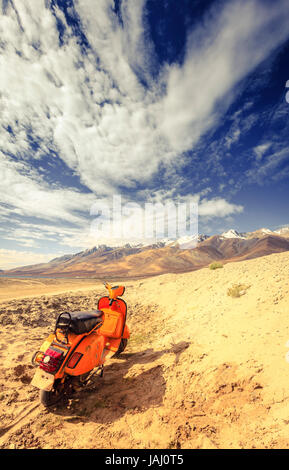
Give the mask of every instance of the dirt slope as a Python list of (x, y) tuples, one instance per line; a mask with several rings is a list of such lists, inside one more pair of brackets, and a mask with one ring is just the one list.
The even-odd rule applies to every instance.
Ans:
[[(168, 274), (140, 281), (127, 281), (125, 299), (129, 306), (128, 321), (132, 334), (128, 349), (122, 356), (107, 363), (103, 379), (96, 377), (87, 389), (77, 393), (68, 402), (48, 412), (38, 405), (37, 391), (29, 385), (33, 372), (30, 362), (31, 355), (51, 329), (57, 313), (67, 308), (72, 310), (92, 308), (96, 300), (103, 292), (103, 286), (70, 292), (6, 300), (0, 305), (1, 339), (0, 352), (1, 363), (0, 416), (1, 421), (0, 444), (2, 448), (31, 448), (201, 448), (289, 448), (289, 391), (289, 365), (285, 358), (289, 336), (288, 302), (289, 298), (289, 252), (254, 259), (226, 264), (224, 268), (213, 271), (206, 268), (185, 274)], [(234, 298), (227, 295), (227, 289), (235, 283), (244, 284), (242, 297)]]

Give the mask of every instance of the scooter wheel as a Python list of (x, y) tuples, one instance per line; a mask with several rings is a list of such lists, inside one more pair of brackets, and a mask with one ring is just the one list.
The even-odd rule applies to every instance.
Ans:
[(62, 388), (61, 385), (54, 388), (50, 391), (42, 390), (40, 390), (40, 396), (39, 394), (40, 402), (46, 407), (50, 407), (58, 403), (61, 399), (63, 395), (63, 386)]
[(116, 352), (113, 356), (114, 357), (118, 357), (126, 348), (128, 340), (126, 338), (122, 338), (120, 343), (119, 346), (118, 350)]

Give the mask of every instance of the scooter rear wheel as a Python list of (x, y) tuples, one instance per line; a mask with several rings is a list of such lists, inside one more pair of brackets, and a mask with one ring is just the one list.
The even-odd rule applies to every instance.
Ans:
[(49, 407), (55, 405), (60, 401), (63, 396), (64, 384), (60, 383), (56, 383), (51, 391), (41, 390), (40, 391), (40, 396), (39, 394), (40, 401), (45, 407)]

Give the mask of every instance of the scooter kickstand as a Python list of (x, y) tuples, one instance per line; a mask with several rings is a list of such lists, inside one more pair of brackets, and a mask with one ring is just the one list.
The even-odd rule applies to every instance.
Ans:
[(102, 377), (103, 377), (104, 370), (104, 366), (102, 365), (97, 369), (101, 371), (100, 372), (99, 376)]

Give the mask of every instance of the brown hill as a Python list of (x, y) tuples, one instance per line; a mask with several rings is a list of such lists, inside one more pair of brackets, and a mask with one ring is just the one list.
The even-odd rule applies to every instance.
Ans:
[(280, 235), (272, 234), (263, 234), (259, 237), (251, 238), (227, 238), (217, 235), (212, 236), (201, 242), (194, 249), (181, 249), (177, 246), (166, 246), (162, 244), (145, 247), (132, 247), (128, 245), (118, 248), (114, 248), (103, 246), (86, 250), (75, 255), (67, 255), (53, 260), (47, 263), (13, 269), (5, 272), (5, 274), (16, 275), (83, 277), (111, 277), (118, 278), (125, 277), (136, 278), (168, 273), (178, 273), (192, 271), (205, 266), (216, 260), (223, 262), (244, 260), (289, 250), (289, 239)]
[(260, 238), (255, 238), (241, 239), (237, 238), (225, 239), (219, 236), (214, 236), (203, 242), (196, 248), (199, 250), (206, 251), (216, 258), (216, 260), (228, 260), (249, 259), (274, 253), (286, 251), (289, 249), (289, 240), (281, 236), (275, 235), (264, 235)]

